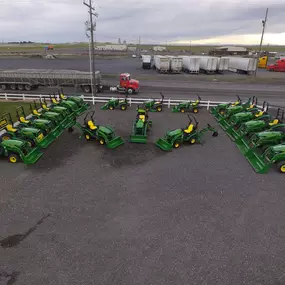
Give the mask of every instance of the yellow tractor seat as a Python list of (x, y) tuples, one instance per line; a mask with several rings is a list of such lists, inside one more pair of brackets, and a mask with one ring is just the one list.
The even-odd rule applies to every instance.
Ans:
[(8, 124), (6, 127), (6, 129), (8, 132), (12, 132), (14, 133), (18, 130), (14, 128), (12, 124)]
[(189, 125), (186, 129), (182, 130), (185, 132), (183, 133), (190, 134), (194, 129), (194, 125), (193, 124), (189, 124)]
[(59, 102), (54, 98), (52, 98), (52, 103), (55, 104), (59, 104)]
[(87, 124), (89, 125), (87, 126), (91, 129), (89, 130), (96, 130), (97, 128), (97, 127), (94, 123), (93, 121), (89, 120)]
[(263, 111), (259, 111), (256, 115), (255, 113), (255, 117), (259, 117), (263, 115), (265, 113)]
[(33, 110), (33, 114), (37, 116), (38, 116), (42, 115), (36, 110)]
[(60, 94), (60, 98), (63, 100), (66, 100), (68, 98), (63, 95), (65, 94)]
[(278, 119), (274, 119), (273, 121), (268, 124), (271, 126), (276, 125), (280, 122), (279, 121)]
[(255, 107), (256, 106), (252, 104), (249, 106), (250, 107), (246, 109), (251, 109)]
[(139, 119), (144, 122), (145, 122), (145, 115), (139, 115)]
[(48, 110), (49, 110), (49, 109), (46, 104), (43, 104), (42, 107), (43, 109)]
[(26, 117), (21, 116), (23, 117), (19, 117), (21, 118), (19, 119), (21, 123), (23, 123), (27, 124), (30, 122), (24, 118)]

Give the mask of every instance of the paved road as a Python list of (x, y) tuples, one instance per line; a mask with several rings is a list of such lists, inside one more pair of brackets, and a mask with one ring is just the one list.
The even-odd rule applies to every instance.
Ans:
[[(35, 166), (12, 165), (0, 160), (0, 200), (0, 283), (19, 285), (79, 285), (99, 284), (104, 285), (174, 285), (204, 284), (219, 285), (239, 284), (254, 285), (280, 285), (285, 283), (284, 271), (285, 253), (284, 227), (285, 223), (284, 177), (273, 171), (267, 175), (257, 175), (227, 136), (220, 130), (220, 137), (214, 138), (206, 132), (203, 145), (184, 146), (170, 153), (163, 153), (152, 143), (168, 129), (182, 127), (187, 124), (186, 116), (165, 111), (160, 114), (150, 114), (153, 124), (147, 145), (126, 144), (117, 150), (108, 150), (95, 143), (78, 139), (79, 132), (66, 133), (47, 149), (42, 159)], [(125, 112), (117, 111), (96, 111), (96, 122), (113, 126), (118, 134), (127, 140), (136, 114), (134, 108)], [(209, 123), (216, 126), (215, 120), (203, 111), (197, 115), (201, 127)], [(52, 214), (34, 229), (35, 224), (46, 214)], [(18, 236), (30, 230), (28, 236)]]

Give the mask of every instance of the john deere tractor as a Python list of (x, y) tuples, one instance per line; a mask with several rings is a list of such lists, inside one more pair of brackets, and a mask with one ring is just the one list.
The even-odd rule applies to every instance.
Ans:
[(150, 121), (148, 115), (148, 111), (144, 108), (140, 108), (142, 107), (138, 106), (137, 111), (137, 115), (136, 120), (133, 124), (132, 135), (131, 133), (129, 141), (133, 143), (147, 143), (147, 135), (148, 131), (152, 125), (152, 121)]
[(179, 112), (183, 113), (188, 112), (198, 113), (200, 108), (199, 103), (200, 105), (201, 99), (201, 97), (197, 94), (198, 99), (195, 101), (185, 101), (180, 103), (172, 108), (172, 112), (176, 113)]
[(105, 104), (101, 107), (101, 110), (113, 110), (117, 108), (123, 111), (127, 110), (128, 105), (129, 107), (128, 98), (128, 94), (126, 94), (124, 99), (121, 99), (117, 98), (111, 99)]
[(60, 100), (65, 101), (71, 101), (75, 103), (76, 103), (79, 108), (82, 108), (86, 110), (89, 108), (89, 104), (86, 102), (84, 102), (83, 98), (80, 97), (82, 96), (66, 96), (64, 93), (62, 87), (59, 91), (58, 89), (58, 93)]
[(38, 148), (32, 148), (27, 141), (26, 141), (19, 139), (8, 139), (1, 142), (0, 143), (0, 157), (8, 157), (8, 161), (11, 163), (16, 163), (20, 161), (21, 161), (26, 164), (32, 164), (36, 162), (43, 154)]
[[(65, 117), (70, 115), (72, 112), (68, 108), (60, 106), (57, 104), (52, 104), (48, 105), (46, 99), (47, 98), (41, 98), (40, 100), (40, 104), (43, 113), (46, 112), (54, 112), (60, 114)], [(52, 98), (50, 94), (50, 99)]]
[(0, 138), (0, 142), (11, 139), (21, 139), (27, 142), (33, 147), (38, 146), (41, 148), (45, 148), (47, 147), (53, 142), (54, 138), (49, 138), (51, 137), (44, 136), (43, 132), (39, 129), (31, 127), (17, 127), (15, 126), (10, 113), (5, 113), (0, 121), (1, 121), (1, 126), (0, 131), (5, 130), (6, 132), (1, 135)]
[(88, 109), (85, 105), (81, 106), (77, 103), (71, 100), (67, 99), (61, 99), (61, 97), (60, 96), (58, 101), (54, 93), (53, 95), (50, 95), (51, 105), (51, 107), (59, 106), (60, 107), (65, 107), (69, 112), (71, 114), (75, 117), (80, 115)]
[(279, 108), (275, 117), (274, 118), (268, 117), (263, 118), (265, 119), (259, 119), (261, 120), (254, 119), (250, 121), (243, 123), (237, 131), (237, 136), (234, 140), (249, 138), (255, 133), (267, 130), (269, 130), (273, 127), (277, 126), (285, 126), (285, 125), (283, 125), (284, 121), (284, 110), (280, 108)]
[(155, 112), (161, 112), (163, 109), (164, 96), (160, 91), (161, 99), (162, 100), (157, 100), (153, 99), (145, 102), (144, 104), (144, 108), (146, 111)]
[(212, 131), (214, 137), (218, 136), (218, 132), (213, 127), (209, 125), (201, 130), (198, 130), (198, 122), (194, 116), (190, 117), (187, 113), (189, 120), (189, 121), (188, 125), (184, 128), (172, 130), (166, 133), (164, 137), (157, 140), (156, 145), (161, 149), (165, 151), (170, 151), (173, 147), (175, 148), (179, 148), (181, 144), (185, 143), (192, 144), (198, 143), (202, 140), (201, 139), (205, 132), (210, 131)]
[[(82, 127), (77, 121), (75, 124), (82, 132), (82, 133), (86, 140), (94, 140), (98, 141), (100, 145), (106, 145), (107, 148), (113, 149), (118, 147), (123, 144), (124, 144), (124, 142), (121, 137), (117, 136), (115, 136), (114, 130), (111, 128), (106, 126), (102, 126), (95, 123), (94, 117), (95, 111), (91, 111), (86, 114), (86, 115), (84, 119), (84, 124)], [(70, 133), (72, 130), (73, 132), (73, 128), (69, 128)]]
[(238, 106), (242, 104), (242, 102), (241, 98), (237, 95), (236, 94), (237, 98), (237, 99), (238, 100), (233, 103), (226, 103), (220, 104), (215, 107), (213, 107), (210, 109), (210, 113), (214, 115), (215, 117), (219, 117), (219, 115), (224, 115), (227, 108), (231, 107), (230, 106), (234, 107), (232, 106)]

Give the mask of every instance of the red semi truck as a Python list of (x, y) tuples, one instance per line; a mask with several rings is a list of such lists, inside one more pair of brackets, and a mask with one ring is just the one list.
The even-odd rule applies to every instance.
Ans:
[(281, 60), (276, 61), (276, 63), (272, 65), (267, 66), (267, 70), (270, 71), (281, 72), (285, 72), (285, 59), (281, 59)]
[(140, 85), (139, 87), (139, 81), (134, 79), (131, 79), (131, 77), (129, 73), (122, 73), (120, 76), (120, 83), (118, 86), (114, 87), (110, 87), (110, 91), (122, 93), (126, 93), (130, 94), (137, 93), (139, 92)]

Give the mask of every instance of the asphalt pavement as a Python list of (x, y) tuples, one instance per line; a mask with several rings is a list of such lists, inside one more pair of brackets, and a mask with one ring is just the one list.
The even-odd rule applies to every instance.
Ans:
[[(280, 285), (285, 283), (284, 265), (285, 259), (284, 219), (285, 211), (284, 188), (284, 177), (272, 170), (268, 175), (257, 175), (229, 138), (218, 128), (221, 134), (215, 138), (208, 132), (203, 139), (203, 145), (184, 146), (167, 154), (155, 146), (154, 142), (168, 130), (186, 126), (188, 119), (185, 115), (171, 113), (168, 109), (161, 113), (149, 113), (154, 126), (150, 131), (148, 144), (142, 145), (128, 143), (115, 150), (108, 150), (94, 142), (88, 142), (79, 139), (80, 132), (66, 133), (47, 149), (41, 160), (33, 166), (15, 165), (9, 164), (4, 160), (0, 161), (1, 201), (0, 216), (0, 284), (30, 285), (65, 284), (135, 285), (206, 284), (216, 285), (241, 284)], [(134, 107), (126, 111), (96, 111), (96, 121), (100, 124), (114, 126), (116, 134), (128, 139), (136, 113)], [(216, 127), (216, 122), (205, 110), (196, 115), (202, 129), (208, 123)]]

